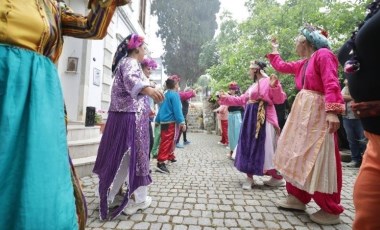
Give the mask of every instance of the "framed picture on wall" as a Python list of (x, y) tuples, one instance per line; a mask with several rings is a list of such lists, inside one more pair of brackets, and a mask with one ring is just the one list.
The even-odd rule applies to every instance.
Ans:
[(68, 57), (67, 66), (66, 72), (70, 72), (75, 73), (77, 72), (78, 64), (78, 58), (76, 57)]
[(100, 86), (101, 77), (100, 72), (100, 70), (96, 68), (93, 68), (93, 84), (97, 86)]

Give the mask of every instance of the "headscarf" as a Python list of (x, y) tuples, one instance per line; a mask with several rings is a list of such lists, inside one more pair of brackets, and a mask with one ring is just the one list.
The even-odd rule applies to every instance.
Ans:
[(118, 46), (116, 52), (113, 59), (112, 68), (112, 72), (114, 72), (119, 62), (122, 58), (130, 53), (130, 52), (144, 44), (144, 38), (136, 34), (129, 34)]
[(306, 24), (300, 31), (303, 36), (305, 36), (306, 40), (311, 43), (312, 46), (316, 49), (326, 48), (330, 49), (330, 44), (327, 38), (328, 36), (328, 34), (326, 30), (312, 26), (308, 24)]
[(155, 70), (157, 68), (157, 64), (155, 60), (151, 58), (144, 58), (144, 59), (141, 64), (143, 68), (144, 67), (147, 67), (153, 70)]

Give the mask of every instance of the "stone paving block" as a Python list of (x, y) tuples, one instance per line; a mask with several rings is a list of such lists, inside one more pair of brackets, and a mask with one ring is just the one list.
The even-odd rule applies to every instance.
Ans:
[(142, 221), (144, 217), (144, 214), (140, 214), (139, 213), (135, 214), (131, 216), (130, 215), (130, 220), (137, 222)]
[(194, 217), (184, 217), (183, 224), (188, 225), (197, 225), (198, 219)]
[(264, 222), (268, 229), (279, 229), (280, 227), (280, 225), (279, 224), (272, 221), (266, 221)]
[(202, 226), (210, 226), (211, 224), (211, 219), (209, 218), (202, 217), (198, 218), (198, 224)]
[(145, 217), (144, 221), (147, 222), (157, 222), (158, 218), (158, 215), (151, 214), (147, 214)]
[(134, 224), (134, 222), (132, 221), (120, 221), (118, 225), (115, 227), (118, 229), (131, 229)]
[(234, 219), (225, 219), (224, 222), (226, 227), (237, 227), (238, 225), (236, 220)]
[(219, 219), (216, 218), (212, 219), (212, 226), (216, 227), (219, 226), (224, 226), (224, 219)]
[(104, 223), (102, 227), (105, 228), (112, 228), (112, 229), (116, 227), (119, 222), (118, 220), (112, 220), (114, 221), (109, 221), (105, 223)]
[(141, 222), (136, 224), (135, 224), (132, 229), (136, 229), (141, 230), (149, 229), (150, 225), (150, 223), (145, 222)]
[(162, 229), (160, 230), (172, 230), (173, 226), (172, 228), (172, 225), (168, 224), (163, 224)]
[[(268, 176), (254, 178), (257, 183), (251, 191), (242, 190), (241, 185), (245, 179), (245, 175), (237, 171), (233, 166), (234, 162), (225, 158), (226, 149), (216, 145), (219, 136), (200, 133), (190, 133), (192, 144), (183, 149), (175, 149), (178, 161), (168, 166), (172, 173), (168, 175), (161, 174), (153, 171), (151, 175), (154, 182), (149, 188), (149, 194), (153, 199), (151, 206), (143, 211), (131, 216), (121, 215), (113, 221), (99, 221), (99, 200), (95, 193), (98, 182), (97, 176), (93, 175), (89, 177), (81, 178), (84, 193), (87, 201), (89, 218), (87, 224), (89, 230), (129, 229), (142, 228), (171, 230), (176, 229), (201, 229), (205, 230), (214, 229), (266, 229), (321, 229), (325, 230), (351, 229), (355, 213), (352, 198), (353, 186), (358, 170), (343, 168), (343, 186), (341, 202), (345, 209), (341, 216), (342, 224), (331, 226), (321, 226), (311, 222), (308, 215), (320, 209), (315, 202), (311, 201), (307, 206), (306, 212), (300, 212), (280, 209), (276, 207), (276, 201), (287, 196), (286, 188), (272, 188), (262, 185), (264, 180), (269, 180)], [(151, 166), (156, 166), (153, 160)]]
[(157, 221), (161, 223), (168, 223), (171, 217), (167, 215), (160, 215), (159, 217), (158, 215), (158, 220)]
[(172, 223), (178, 224), (182, 224), (184, 217), (180, 216), (176, 216), (172, 218)]
[(202, 230), (202, 227), (194, 225), (190, 225), (188, 229), (189, 230)]
[(186, 230), (189, 228), (187, 226), (183, 225), (175, 225), (174, 228), (174, 230)]

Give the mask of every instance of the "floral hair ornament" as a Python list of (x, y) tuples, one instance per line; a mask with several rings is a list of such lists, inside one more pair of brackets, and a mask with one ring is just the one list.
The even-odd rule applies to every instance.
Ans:
[(154, 59), (150, 58), (144, 58), (144, 59), (141, 64), (143, 67), (147, 67), (153, 70), (157, 69), (158, 66), (157, 65), (156, 61)]
[(325, 30), (319, 27), (315, 27), (309, 24), (305, 24), (305, 26), (301, 29), (301, 33), (312, 45), (312, 46), (316, 48), (317, 50), (322, 48), (326, 48), (330, 49), (330, 44), (328, 40), (328, 32)]
[(228, 89), (231, 90), (236, 90), (234, 91), (239, 90), (239, 87), (237, 83), (233, 81), (234, 82), (230, 82), (228, 86)]
[(144, 42), (144, 38), (136, 34), (132, 34), (130, 40), (128, 42), (128, 50), (136, 49), (137, 48), (141, 46)]
[(167, 78), (170, 79), (176, 82), (180, 82), (180, 77), (177, 75), (173, 75)]

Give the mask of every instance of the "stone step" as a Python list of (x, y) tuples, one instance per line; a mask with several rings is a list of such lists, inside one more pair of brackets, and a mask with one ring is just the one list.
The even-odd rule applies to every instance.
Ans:
[(68, 131), (67, 136), (68, 141), (86, 140), (89, 139), (98, 138), (100, 135), (100, 126), (86, 127), (83, 125), (74, 124), (70, 124), (67, 128)]
[(92, 172), (96, 158), (96, 156), (92, 156), (88, 157), (85, 157), (76, 159), (72, 159), (73, 164), (78, 177), (81, 178), (83, 177), (92, 175)]
[(85, 157), (96, 156), (101, 138), (101, 136), (99, 136), (91, 139), (81, 140), (68, 141), (69, 150), (71, 158), (73, 159), (77, 159)]

